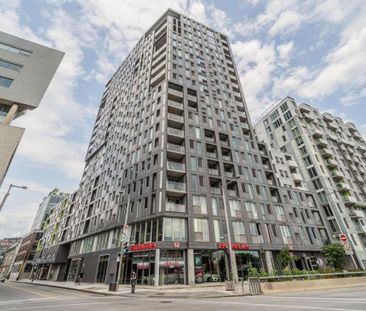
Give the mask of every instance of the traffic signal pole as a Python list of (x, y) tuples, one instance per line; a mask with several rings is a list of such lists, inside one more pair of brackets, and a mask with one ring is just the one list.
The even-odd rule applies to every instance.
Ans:
[[(120, 254), (120, 262), (118, 271), (117, 286), (117, 290), (118, 292), (118, 288), (121, 281), (121, 279), (123, 283), (123, 276), (124, 268), (123, 270), (124, 260), (124, 253), (125, 243), (129, 243), (121, 240), (120, 242), (121, 243)], [(123, 231), (127, 226), (128, 216), (130, 201), (130, 195), (129, 193), (127, 203), (125, 217), (124, 224), (122, 230), (122, 235), (120, 236), (124, 235)]]

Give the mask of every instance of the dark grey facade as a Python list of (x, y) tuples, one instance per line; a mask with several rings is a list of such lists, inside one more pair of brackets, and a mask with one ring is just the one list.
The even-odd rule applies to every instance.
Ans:
[[(223, 198), (227, 205), (240, 278), (246, 265), (271, 271), (276, 267), (275, 255), (286, 246), (301, 258), (294, 265), (300, 268), (313, 269), (319, 265), (320, 249), (329, 238), (324, 223), (315, 220), (314, 212), (319, 210), (312, 194), (290, 189), (298, 199), (287, 203), (277, 184), (265, 146), (255, 141), (249, 116), (227, 36), (169, 9), (143, 36), (107, 84), (102, 99), (86, 157), (86, 165), (74, 204), (65, 212), (60, 243), (71, 245), (67, 265), (68, 281), (81, 271), (86, 282), (106, 282), (117, 278), (121, 231), (127, 213), (129, 242), (133, 245), (125, 259), (122, 282), (128, 282), (132, 270), (136, 271), (139, 284), (188, 284), (223, 281), (229, 277), (228, 256), (224, 246), (228, 242)], [(298, 219), (296, 226), (291, 218), (288, 206), (309, 210), (308, 219)], [(299, 227), (303, 228), (304, 237), (299, 234)]]

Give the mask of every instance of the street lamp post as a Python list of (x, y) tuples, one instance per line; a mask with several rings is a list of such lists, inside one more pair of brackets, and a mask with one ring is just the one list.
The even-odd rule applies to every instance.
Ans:
[[(222, 186), (222, 195), (224, 207), (225, 219), (227, 229), (228, 241), (228, 248), (232, 273), (232, 276), (234, 284), (235, 292), (237, 292), (238, 278), (238, 273), (236, 260), (235, 255), (232, 248), (231, 235), (227, 206), (226, 201), (226, 197), (225, 193), (226, 191), (225, 187)], [(229, 184), (234, 181), (232, 181), (227, 184), (228, 186)], [(237, 180), (240, 177), (236, 177)]]
[(10, 193), (11, 188), (15, 188), (26, 189), (28, 188), (25, 186), (19, 186), (11, 184), (10, 185), (6, 193), (5, 194), (3, 199), (0, 204), (0, 213)]
[[(120, 261), (118, 269), (117, 284), (117, 288), (119, 287), (119, 283), (122, 281), (123, 283), (123, 276), (121, 276), (121, 273), (123, 273), (124, 267), (122, 267), (123, 263), (124, 251), (124, 247), (125, 241), (120, 241), (121, 245), (120, 252)], [(127, 203), (125, 215), (124, 226), (123, 226), (124, 228), (127, 224), (128, 220), (128, 216), (130, 201), (130, 194), (128, 194), (128, 198)]]

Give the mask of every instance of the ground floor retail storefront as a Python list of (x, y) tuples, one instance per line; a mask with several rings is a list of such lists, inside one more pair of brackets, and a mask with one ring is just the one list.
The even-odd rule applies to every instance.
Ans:
[[(138, 285), (153, 285), (196, 284), (212, 282), (223, 282), (230, 279), (230, 259), (226, 244), (220, 244), (214, 249), (192, 249), (180, 248), (180, 244), (176, 243), (173, 248), (166, 248), (158, 247), (154, 242), (145, 244), (131, 245), (128, 251), (123, 257), (122, 264), (120, 269), (121, 258), (117, 249), (97, 253), (81, 254), (76, 258), (70, 258), (67, 267), (67, 281), (72, 281), (82, 273), (84, 282), (93, 283), (106, 283), (115, 282), (119, 279), (120, 283), (129, 284), (132, 272), (136, 273)], [(273, 258), (276, 252), (250, 249), (248, 245), (243, 243), (234, 243), (233, 248), (237, 265), (238, 275), (240, 279), (248, 277), (248, 270), (252, 268), (269, 270), (276, 268), (273, 263)], [(117, 277), (120, 270), (120, 278)]]

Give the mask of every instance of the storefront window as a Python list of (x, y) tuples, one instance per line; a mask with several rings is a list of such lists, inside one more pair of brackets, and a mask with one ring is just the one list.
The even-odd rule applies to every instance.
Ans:
[(247, 277), (247, 272), (246, 272), (250, 267), (255, 268), (259, 271), (261, 268), (259, 253), (258, 251), (245, 251), (237, 250), (236, 252), (235, 250), (235, 255), (237, 264), (238, 274), (239, 278)]
[(129, 284), (132, 271), (136, 272), (137, 278), (137, 284), (146, 285), (154, 285), (155, 273), (155, 251), (149, 251), (147, 252), (142, 252), (132, 253), (128, 254), (125, 265), (123, 283)]
[(180, 284), (184, 284), (185, 277), (184, 272), (185, 274), (185, 265), (184, 254), (183, 250), (161, 250), (160, 254), (159, 271), (159, 285)]
[(214, 282), (221, 282), (225, 281), (227, 277), (226, 272), (226, 265), (225, 252), (222, 250), (202, 250), (200, 251), (195, 251), (194, 254), (195, 278), (195, 283)]

